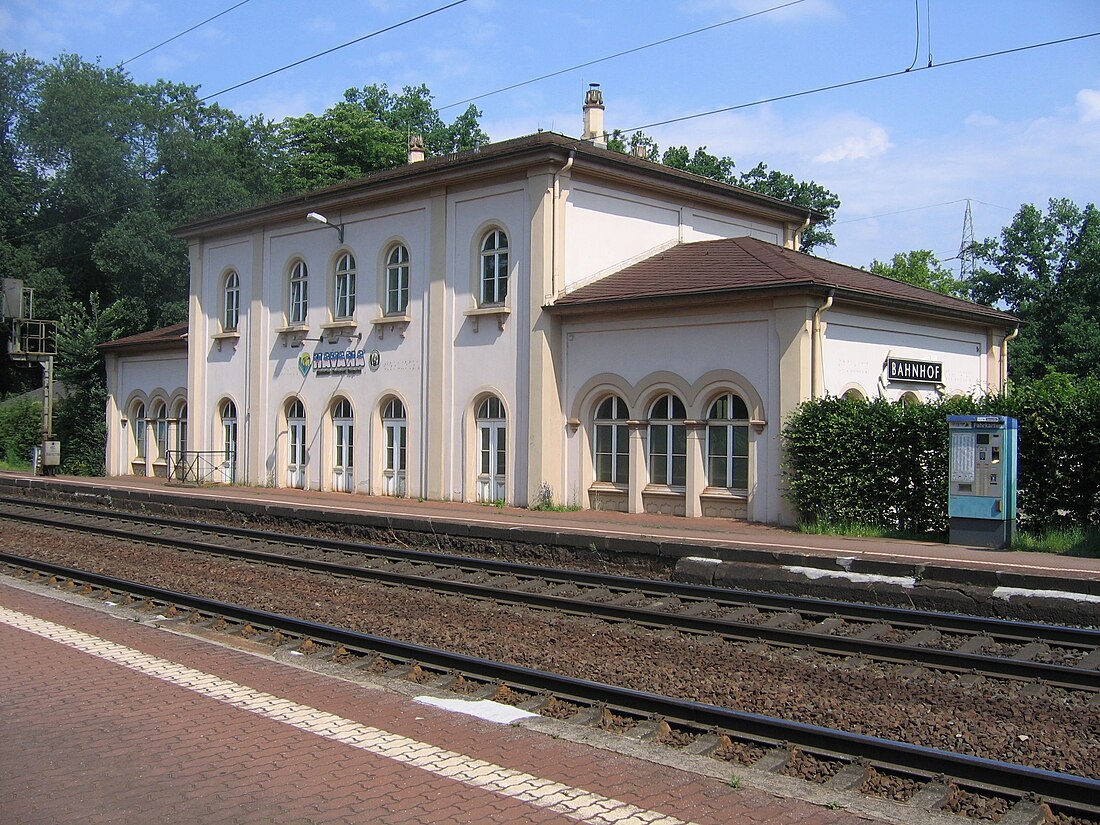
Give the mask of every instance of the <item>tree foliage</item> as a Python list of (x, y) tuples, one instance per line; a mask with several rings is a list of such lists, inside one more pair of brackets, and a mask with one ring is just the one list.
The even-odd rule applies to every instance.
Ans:
[(1079, 376), (1100, 376), (1100, 212), (1092, 203), (1082, 208), (1067, 199), (1050, 199), (1045, 213), (1032, 204), (1023, 205), (998, 239), (989, 238), (974, 247), (975, 257), (982, 265), (977, 268), (970, 288), (973, 299), (992, 305), (1004, 306), (1023, 321), (1019, 338), (1011, 344), (1010, 372), (1016, 382), (1038, 377), (1051, 370)]
[(284, 120), (278, 128), (288, 161), (280, 178), (281, 188), (289, 192), (302, 191), (336, 183), (406, 163), (409, 134), (420, 134), (428, 155), (440, 155), (474, 148), (488, 141), (488, 136), (479, 126), (480, 111), (472, 105), (448, 125), (432, 105), (432, 98), (427, 86), (405, 87), (400, 95), (393, 94), (383, 84), (347, 89), (342, 101), (318, 116), (310, 114)]
[(896, 253), (888, 264), (874, 259), (869, 267), (870, 271), (879, 275), (954, 297), (965, 297), (969, 290), (968, 284), (958, 279), (951, 270), (943, 266), (930, 250), (914, 250), (907, 253)]
[(38, 401), (28, 398), (21, 398), (0, 406), (0, 457), (7, 463), (13, 465), (29, 465), (32, 449), (40, 441), (42, 421), (42, 404)]
[(736, 165), (732, 158), (709, 153), (706, 146), (698, 147), (693, 152), (685, 145), (670, 147), (661, 154), (655, 141), (641, 132), (635, 132), (628, 137), (620, 130), (609, 135), (608, 148), (623, 153), (639, 154), (651, 161), (743, 188), (799, 206), (818, 211), (826, 215), (825, 219), (807, 228), (802, 235), (802, 251), (810, 252), (816, 248), (835, 245), (835, 238), (829, 228), (841, 201), (835, 194), (813, 181), (799, 181), (789, 174), (769, 169), (766, 164), (760, 163), (752, 169), (739, 175), (735, 173)]

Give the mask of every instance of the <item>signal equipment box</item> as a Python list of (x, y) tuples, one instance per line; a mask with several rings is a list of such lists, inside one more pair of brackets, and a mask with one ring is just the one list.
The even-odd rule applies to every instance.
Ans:
[(949, 480), (949, 541), (953, 544), (964, 544), (998, 548), (1011, 546), (1015, 536), (1017, 513), (1017, 470), (1018, 422), (1010, 416), (948, 416), (950, 439)]

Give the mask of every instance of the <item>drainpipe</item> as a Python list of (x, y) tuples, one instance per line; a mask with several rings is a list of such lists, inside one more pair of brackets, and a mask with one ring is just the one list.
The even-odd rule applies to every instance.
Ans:
[(835, 291), (830, 290), (825, 302), (816, 310), (813, 317), (811, 343), (812, 350), (811, 355), (811, 400), (816, 400), (819, 396), (823, 370), (822, 363), (823, 340), (821, 340), (821, 317), (833, 304)]
[(1003, 342), (1000, 355), (1000, 391), (1002, 395), (1008, 395), (1008, 343), (1018, 337), (1021, 329), (1017, 326), (1010, 334), (1006, 336)]
[(551, 263), (552, 268), (551, 277), (552, 284), (551, 297), (556, 296), (558, 289), (557, 279), (558, 269), (558, 252), (560, 177), (570, 171), (575, 159), (575, 150), (571, 150), (568, 159), (561, 169), (555, 174), (554, 179), (551, 252), (552, 256)]

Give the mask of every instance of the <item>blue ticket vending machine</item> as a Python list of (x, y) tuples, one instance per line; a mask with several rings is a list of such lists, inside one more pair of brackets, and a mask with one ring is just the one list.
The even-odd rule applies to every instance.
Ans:
[(950, 437), (949, 478), (949, 543), (996, 547), (1008, 547), (1014, 541), (1017, 515), (1017, 462), (1018, 428), (1016, 419), (1004, 416), (948, 416)]

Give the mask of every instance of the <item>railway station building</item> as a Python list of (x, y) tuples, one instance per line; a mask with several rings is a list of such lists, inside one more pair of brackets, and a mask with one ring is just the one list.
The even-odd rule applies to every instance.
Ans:
[(449, 156), (427, 158), (413, 139), (408, 164), (367, 177), (182, 227), (190, 258), (189, 322), (103, 345), (108, 367), (107, 474), (176, 475), (206, 481), (522, 505), (541, 503), (789, 523), (796, 517), (782, 493), (780, 432), (784, 421), (801, 402), (828, 394), (917, 402), (946, 395), (999, 392), (1006, 383), (1007, 345), (1017, 326), (1013, 316), (799, 252), (801, 233), (822, 216), (787, 203), (607, 149), (601, 92), (593, 87), (585, 101), (585, 134), (579, 139), (545, 131)]

